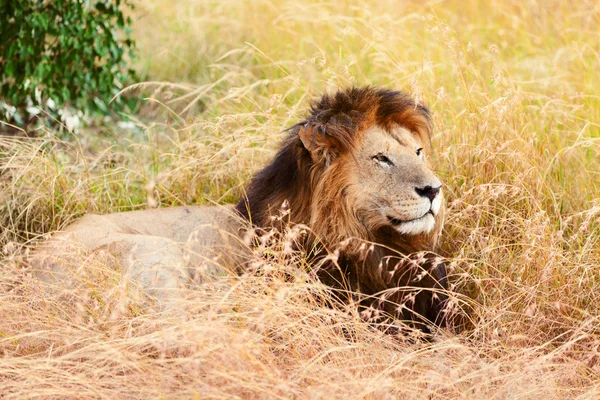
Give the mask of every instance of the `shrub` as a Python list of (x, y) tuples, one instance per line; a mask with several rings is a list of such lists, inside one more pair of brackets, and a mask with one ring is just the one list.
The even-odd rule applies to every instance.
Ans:
[[(133, 57), (134, 43), (130, 37), (131, 18), (124, 16), (123, 8), (134, 7), (130, 0), (3, 0), (3, 11), (0, 15), (0, 84), (0, 119), (14, 121), (17, 125), (26, 126), (29, 118), (44, 110), (52, 115), (63, 114), (63, 107), (72, 107), (83, 113), (94, 112), (109, 113), (109, 103), (127, 81), (135, 77), (134, 71), (126, 67), (126, 56)], [(119, 98), (115, 103), (118, 109), (126, 103)]]

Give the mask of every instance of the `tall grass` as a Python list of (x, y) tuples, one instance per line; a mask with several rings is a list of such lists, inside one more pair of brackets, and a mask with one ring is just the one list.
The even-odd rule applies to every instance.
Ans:
[[(527, 1), (362, 2), (350, 0), (332, 2), (147, 0), (136, 5), (134, 31), (141, 56), (136, 67), (151, 81), (138, 88), (150, 98), (135, 130), (116, 127), (100, 135), (78, 132), (60, 140), (51, 132), (42, 132), (37, 140), (0, 139), (0, 242), (3, 248), (0, 289), (0, 392), (4, 398), (44, 397), (67, 398), (476, 398), (596, 398), (600, 396), (600, 122), (600, 6), (597, 2)], [(327, 90), (354, 84), (372, 84), (404, 89), (433, 109), (436, 128), (432, 161), (446, 185), (448, 211), (442, 244), (458, 301), (469, 303), (468, 322), (462, 328), (440, 334), (433, 344), (395, 340), (362, 323), (353, 308), (328, 309), (317, 301), (324, 289), (295, 264), (267, 260), (262, 272), (234, 280), (232, 289), (209, 284), (190, 292), (180, 314), (165, 314), (140, 299), (133, 284), (122, 279), (109, 257), (82, 260), (83, 286), (54, 293), (44, 292), (22, 262), (29, 244), (86, 212), (110, 212), (158, 206), (233, 202), (240, 196), (250, 176), (272, 156), (284, 129), (303, 116), (310, 99)]]

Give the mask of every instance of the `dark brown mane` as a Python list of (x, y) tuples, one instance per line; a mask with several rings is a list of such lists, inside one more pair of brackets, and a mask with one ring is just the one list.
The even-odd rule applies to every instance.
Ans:
[[(373, 233), (355, 217), (355, 208), (344, 193), (346, 172), (340, 164), (332, 161), (356, 148), (367, 128), (377, 125), (387, 130), (398, 125), (407, 129), (423, 143), (429, 144), (431, 135), (431, 120), (429, 110), (402, 92), (369, 87), (340, 90), (332, 95), (326, 94), (313, 103), (307, 118), (288, 129), (288, 134), (274, 160), (252, 179), (245, 197), (236, 206), (237, 211), (256, 227), (266, 229), (273, 227), (273, 215), (278, 215), (284, 202), (289, 203), (289, 220), (293, 223), (307, 225), (328, 249), (338, 249), (341, 242), (357, 239), (356, 243), (367, 241), (378, 243), (370, 251), (359, 254), (346, 244), (336, 264), (322, 268), (319, 274), (322, 281), (334, 287), (355, 290), (370, 296), (390, 289), (408, 285), (427, 289), (416, 294), (408, 308), (397, 308), (406, 302), (406, 290), (376, 298), (369, 298), (365, 305), (411, 321), (416, 313), (431, 321), (438, 319), (442, 300), (435, 300), (430, 289), (445, 287), (445, 270), (436, 257), (419, 255), (420, 264), (405, 259), (415, 252), (434, 252), (440, 228), (434, 232), (405, 238), (385, 228)], [(432, 273), (414, 283), (414, 278), (423, 267)]]
[(419, 137), (423, 143), (429, 143), (431, 134), (431, 120), (429, 110), (424, 106), (416, 103), (410, 96), (403, 92), (371, 87), (353, 88), (342, 90), (332, 95), (326, 94), (312, 104), (307, 118), (288, 129), (288, 134), (273, 161), (255, 176), (247, 189), (245, 198), (237, 204), (237, 211), (256, 226), (265, 227), (270, 224), (272, 213), (277, 212), (285, 200), (290, 201), (292, 222), (310, 225), (310, 215), (312, 192), (314, 185), (322, 173), (322, 166), (315, 165), (308, 150), (304, 147), (299, 137), (299, 129), (310, 127), (315, 132), (322, 132), (334, 145), (339, 153), (351, 151), (360, 140), (365, 129), (376, 124), (388, 129), (394, 124), (405, 127)]

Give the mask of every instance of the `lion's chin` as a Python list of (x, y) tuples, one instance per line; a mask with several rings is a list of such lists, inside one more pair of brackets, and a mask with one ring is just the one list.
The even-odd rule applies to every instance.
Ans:
[(420, 218), (408, 221), (404, 221), (393, 225), (394, 229), (401, 234), (406, 235), (411, 235), (426, 234), (430, 232), (433, 228), (435, 224), (435, 218), (432, 213), (428, 213)]

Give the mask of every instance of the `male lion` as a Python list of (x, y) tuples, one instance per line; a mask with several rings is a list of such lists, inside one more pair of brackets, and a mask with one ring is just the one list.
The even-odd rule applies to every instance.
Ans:
[[(300, 249), (311, 249), (311, 259), (321, 280), (334, 288), (361, 293), (362, 316), (375, 323), (390, 315), (417, 325), (442, 324), (446, 284), (445, 266), (433, 255), (442, 228), (444, 208), (440, 181), (427, 165), (424, 148), (428, 147), (431, 134), (430, 112), (402, 92), (368, 87), (347, 89), (323, 97), (313, 104), (308, 117), (290, 128), (274, 160), (252, 179), (245, 197), (234, 207), (186, 207), (86, 216), (70, 226), (35, 254), (36, 261), (46, 273), (60, 274), (59, 262), (69, 244), (76, 242), (86, 251), (108, 250), (128, 268), (128, 272), (150, 289), (171, 295), (179, 286), (200, 278), (221, 273), (226, 268), (241, 269), (248, 252), (242, 243), (242, 231), (250, 224), (259, 232), (284, 229), (282, 224), (306, 225), (311, 233), (298, 245)], [(285, 222), (276, 217), (284, 204), (289, 207)], [(335, 257), (328, 256), (324, 249), (337, 252)], [(316, 240), (322, 245), (313, 247)]]

